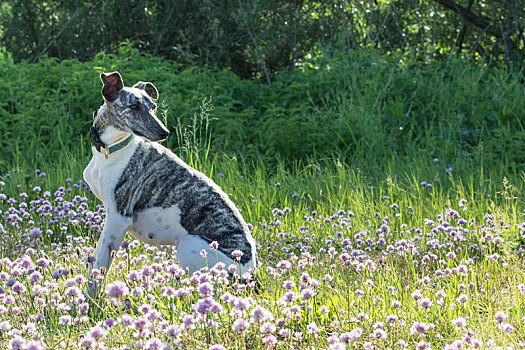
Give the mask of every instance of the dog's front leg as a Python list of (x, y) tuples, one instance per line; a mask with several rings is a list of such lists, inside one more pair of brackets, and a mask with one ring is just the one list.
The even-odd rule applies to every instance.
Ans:
[[(113, 252), (118, 250), (126, 233), (126, 231), (130, 224), (130, 219), (117, 214), (118, 215), (112, 215), (108, 213), (102, 233), (98, 241), (95, 253), (95, 261), (93, 267), (104, 273), (104, 281), (113, 259)], [(91, 269), (89, 273), (90, 283), (91, 281), (88, 291), (89, 296), (93, 298), (97, 297), (100, 291), (101, 286), (94, 280)]]

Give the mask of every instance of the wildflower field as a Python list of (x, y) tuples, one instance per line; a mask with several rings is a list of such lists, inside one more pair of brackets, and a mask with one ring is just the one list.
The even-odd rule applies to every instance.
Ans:
[[(130, 56), (100, 55), (88, 63), (43, 59), (37, 65), (15, 64), (6, 56), (0, 57), (1, 93), (2, 158), (0, 162), (0, 349), (499, 349), (525, 348), (525, 277), (523, 273), (525, 246), (523, 148), (523, 83), (507, 71), (465, 66), (452, 60), (449, 67), (395, 68), (381, 58), (335, 58), (322, 67), (289, 72), (276, 79), (272, 90), (255, 81), (239, 81), (229, 73), (194, 69), (179, 71), (172, 63), (134, 53)], [(155, 83), (169, 102), (159, 101), (159, 115), (173, 133), (164, 145), (219, 184), (239, 208), (257, 242), (259, 265), (254, 275), (230, 266), (216, 265), (214, 255), (195, 257), (206, 260), (209, 267), (188, 277), (176, 262), (176, 247), (144, 245), (127, 235), (109, 271), (98, 271), (94, 278), (104, 285), (96, 301), (86, 297), (89, 268), (106, 213), (81, 177), (91, 155), (87, 137), (92, 110), (101, 105), (99, 73), (118, 69)], [(146, 71), (147, 62), (154, 62), (156, 68)], [(184, 93), (174, 99), (171, 88)]]
[[(101, 348), (144, 349), (239, 349), (258, 348), (281, 349), (373, 349), (400, 348), (417, 349), (522, 348), (524, 343), (525, 283), (522, 268), (523, 239), (525, 231), (521, 201), (516, 198), (518, 189), (506, 181), (490, 196), (450, 183), (446, 193), (441, 182), (454, 182), (454, 170), (442, 167), (438, 159), (430, 160), (428, 166), (436, 169), (437, 178), (410, 184), (399, 177), (388, 178), (378, 186), (370, 186), (351, 169), (341, 164), (326, 162), (294, 173), (281, 168), (274, 176), (263, 178), (263, 171), (243, 175), (235, 160), (223, 158), (213, 177), (240, 207), (258, 242), (260, 265), (254, 277), (231, 266), (214, 265), (214, 256), (197, 257), (207, 260), (209, 269), (187, 276), (178, 265), (173, 247), (144, 245), (130, 237), (123, 243), (105, 280), (102, 294), (97, 301), (86, 299), (87, 268), (93, 258), (94, 244), (103, 226), (105, 212), (80, 178), (61, 178), (67, 170), (53, 170), (53, 175), (37, 170), (31, 174), (4, 174), (0, 183), (1, 230), (3, 239), (0, 297), (0, 344), (2, 348), (23, 349), (96, 349)], [(248, 282), (225, 279), (228, 270), (243, 276)]]

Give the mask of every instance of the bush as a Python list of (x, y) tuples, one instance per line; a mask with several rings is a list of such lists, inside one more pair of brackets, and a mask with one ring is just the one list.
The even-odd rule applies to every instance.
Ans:
[[(488, 165), (499, 163), (511, 170), (525, 170), (525, 132), (521, 119), (525, 108), (524, 87), (519, 81), (522, 74), (500, 66), (476, 65), (453, 59), (449, 62), (419, 63), (399, 63), (373, 52), (339, 53), (310, 60), (295, 68), (279, 71), (271, 87), (257, 80), (243, 80), (228, 70), (214, 70), (198, 67), (183, 68), (175, 62), (144, 54), (124, 43), (117, 55), (100, 53), (89, 61), (42, 59), (38, 64), (16, 63), (5, 52), (0, 58), (0, 126), (4, 133), (0, 141), (1, 168), (21, 157), (36, 165), (47, 162), (65, 152), (73, 152), (81, 157), (90, 156), (88, 134), (93, 110), (101, 105), (99, 72), (119, 70), (128, 86), (141, 79), (153, 82), (160, 91), (160, 114), (172, 131), (190, 124), (203, 99), (211, 97), (213, 106), (212, 148), (251, 159), (275, 160), (277, 155), (287, 161), (305, 159), (312, 155), (323, 156), (336, 154), (345, 160), (376, 166), (386, 159), (399, 158), (414, 159), (420, 156), (435, 157), (449, 163), (458, 159), (474, 159)], [(181, 149), (180, 138), (172, 137), (165, 144), (172, 149)]]

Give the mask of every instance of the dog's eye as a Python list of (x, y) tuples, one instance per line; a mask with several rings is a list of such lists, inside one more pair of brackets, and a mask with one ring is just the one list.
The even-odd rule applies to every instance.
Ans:
[(138, 109), (139, 106), (137, 104), (133, 104), (129, 106), (130, 108), (135, 110)]

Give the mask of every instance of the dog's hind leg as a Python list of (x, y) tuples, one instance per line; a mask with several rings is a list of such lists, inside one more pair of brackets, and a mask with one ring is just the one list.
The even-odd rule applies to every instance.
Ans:
[[(212, 268), (218, 261), (224, 263), (227, 267), (234, 262), (232, 258), (228, 257), (223, 253), (218, 250), (214, 251), (210, 247), (209, 243), (197, 235), (186, 235), (181, 238), (177, 247), (177, 259), (183, 269), (187, 269), (189, 275), (198, 270), (204, 267)], [(200, 256), (203, 249), (206, 253), (206, 258)]]
[[(114, 215), (108, 214), (103, 231), (97, 244), (95, 255), (95, 262), (93, 268), (97, 269), (106, 274), (108, 271), (113, 259), (112, 252), (118, 250), (126, 233), (127, 229), (131, 223), (131, 219), (118, 215)], [(92, 285), (88, 290), (89, 295), (92, 297), (98, 296), (99, 291), (96, 282), (91, 278)], [(92, 278), (91, 270), (88, 277)]]

